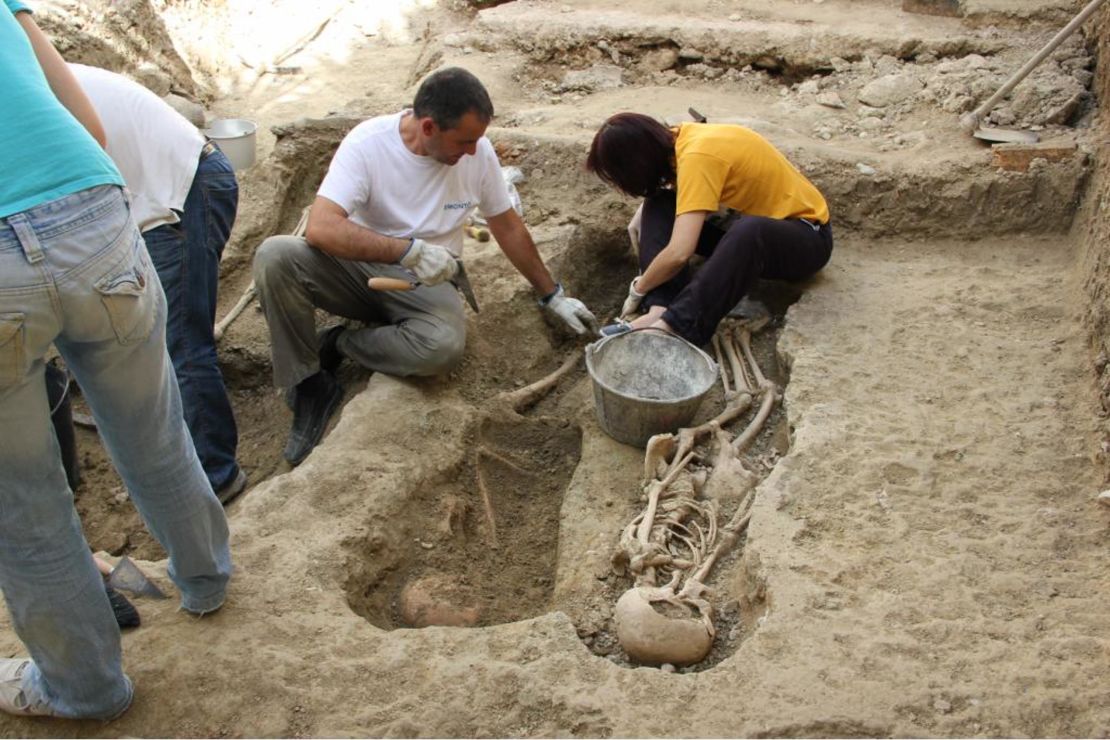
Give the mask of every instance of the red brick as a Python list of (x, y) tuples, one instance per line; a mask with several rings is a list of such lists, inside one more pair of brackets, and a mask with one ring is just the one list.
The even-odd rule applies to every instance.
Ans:
[(1027, 171), (1033, 159), (1044, 159), (1050, 162), (1058, 162), (1066, 160), (1075, 155), (1077, 148), (1076, 144), (1042, 143), (1038, 144), (997, 144), (992, 146), (992, 166), (1010, 171)]

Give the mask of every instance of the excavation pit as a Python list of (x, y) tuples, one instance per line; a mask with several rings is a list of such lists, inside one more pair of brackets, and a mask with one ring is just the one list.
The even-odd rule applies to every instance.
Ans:
[[(90, 412), (78, 385), (72, 383), (73, 406), (78, 422), (75, 429), (77, 451), (82, 480), (74, 493), (75, 505), (81, 519), (85, 536), (93, 552), (102, 551), (117, 556), (125, 554), (140, 560), (158, 560), (166, 557), (164, 550), (144, 525), (94, 426), (90, 425)], [(285, 401), (284, 394), (272, 387), (270, 366), (236, 357), (236, 348), (221, 345), (220, 350), (229, 350), (230, 362), (222, 355), (221, 365), (239, 436), (236, 459), (249, 478), (247, 488), (238, 499), (229, 503), (229, 513), (258, 485), (291, 469), (282, 454), (292, 421), (292, 414)], [(366, 386), (370, 373), (346, 362), (337, 374), (346, 391), (342, 403), (346, 404)], [(335, 426), (341, 416), (341, 409), (329, 423), (329, 430)]]
[[(468, 341), (463, 363), (443, 379), (408, 384), (431, 409), (440, 390), (455, 394), (469, 419), (465, 456), (433, 455), (435, 466), (391, 508), (389, 523), (367, 522), (366, 531), (344, 539), (346, 562), (342, 594), (353, 613), (385, 631), (437, 625), (482, 628), (562, 612), (569, 614), (588, 648), (622, 666), (633, 666), (614, 644), (611, 620), (586, 618), (580, 605), (560, 594), (558, 587), (565, 561), (581, 554), (568, 540), (587, 539), (608, 551), (615, 547), (622, 523), (563, 510), (564, 496), (581, 463), (584, 433), (599, 435), (589, 398), (589, 380), (581, 358), (549, 393), (511, 414), (494, 400), (552, 371), (576, 352), (576, 340), (545, 321), (529, 291), (495, 244), (467, 243), (467, 262), (484, 311), (468, 315)], [(500, 131), (495, 141), (530, 173), (540, 166), (558, 175), (521, 185), (536, 241), (552, 271), (604, 321), (611, 319), (636, 268), (624, 228), (632, 204), (600, 192), (598, 182), (557, 163), (577, 161), (578, 151), (562, 140), (526, 139)], [(280, 456), (291, 418), (281, 394), (271, 388), (267, 331), (261, 313), (252, 306), (240, 317), (219, 347), (240, 428), (240, 446), (253, 487), (291, 472)], [(102, 450), (97, 450), (110, 495), (82, 514), (93, 548), (153, 561), (163, 556), (126, 499)], [(742, 539), (735, 551), (722, 559), (711, 582), (721, 595), (716, 603), (721, 626), (708, 658), (686, 671), (706, 671), (732, 655), (753, 628), (762, 604), (742, 602), (735, 591), (744, 571)], [(271, 160), (298, 163), (307, 182), (321, 176), (318, 151), (336, 145), (348, 123), (300, 123)], [(753, 339), (753, 350), (767, 373), (783, 388), (786, 379), (774, 347), (788, 307), (801, 293), (793, 287), (770, 284), (759, 286), (755, 295), (769, 306), (775, 321)], [(743, 459), (765, 475), (789, 447), (790, 434), (780, 407)], [(627, 586), (619, 575), (594, 570), (577, 587), (593, 608), (611, 608)], [(629, 468), (612, 480), (616, 497), (609, 514), (630, 515), (637, 496), (637, 470)], [(339, 369), (347, 404), (365, 388), (368, 374), (346, 363)], [(291, 191), (274, 201), (287, 203), (275, 220), (283, 225), (304, 208), (300, 195)], [(719, 387), (709, 391), (694, 424), (712, 416), (723, 403)], [(223, 287), (231, 300), (242, 292), (246, 275), (239, 271)], [(552, 206), (568, 198), (579, 206), (574, 211)], [(320, 326), (336, 321), (321, 314)]]
[[(410, 526), (419, 478), (442, 488), (473, 472), (457, 453), (464, 423), (418, 438), (394, 408), (466, 421), (483, 412), (489, 397), (556, 368), (573, 345), (543, 325), (530, 290), (491, 244), (470, 270), (483, 312), (471, 320), (465, 367), (436, 387), (375, 377), (364, 392), (345, 380), (348, 405), (317, 453), (298, 470), (251, 468), (252, 488), (228, 508), (236, 570), (225, 609), (200, 621), (176, 611), (176, 600), (139, 603), (145, 625), (123, 637), (124, 664), (137, 685), (135, 707), (113, 724), (81, 723), (59, 731), (94, 736), (302, 737), (949, 736), (1094, 736), (1107, 722), (1097, 687), (1107, 672), (1105, 606), (1105, 518), (1092, 495), (1106, 487), (1100, 441), (1107, 423), (1088, 408), (1106, 395), (1106, 253), (1104, 116), (1085, 123), (1081, 101), (1075, 134), (1097, 168), (1085, 197), (1082, 158), (998, 173), (986, 147), (958, 132), (956, 106), (982, 99), (1072, 17), (1084, 0), (964, 0), (978, 22), (907, 16), (898, 0), (827, 0), (822, 3), (735, 2), (723, 18), (717, 2), (639, 5), (624, 36), (595, 21), (620, 9), (593, 2), (507, 3), (494, 13), (520, 13), (518, 37), (574, 50), (570, 68), (533, 65), (477, 13), (421, 3), (409, 39), (362, 30), (366, 5), (350, 4), (297, 59), (305, 74), (255, 73), (234, 56), (252, 36), (219, 12), (226, 4), (156, 4), (177, 44), (150, 32), (151, 4), (62, 4), (74, 21), (47, 29), (56, 40), (113, 31), (83, 62), (177, 49), (193, 64), (208, 21), (224, 38), (216, 90), (246, 75), (234, 98), (215, 100), (214, 115), (258, 112), (261, 162), (243, 178), (243, 209), (221, 278), (221, 316), (250, 282), (250, 256), (264, 237), (291, 229), (341, 134), (294, 160), (266, 161), (272, 125), (340, 110), (359, 117), (390, 112), (412, 100), (415, 78), (438, 63), (468, 66), (487, 83), (498, 112), (490, 139), (520, 148), (527, 222), (568, 291), (608, 319), (619, 307), (635, 265), (562, 260), (566, 232), (579, 226), (622, 234), (634, 206), (578, 176), (589, 138), (608, 114), (629, 108), (665, 118), (693, 107), (714, 120), (752, 121), (829, 197), (837, 245), (821, 280), (790, 313), (781, 342), (790, 406), (747, 453), (777, 463), (760, 485), (750, 532), (714, 570), (719, 634), (697, 677), (636, 669), (606, 642), (605, 613), (628, 585), (608, 568), (607, 550), (638, 502), (636, 452), (597, 429), (581, 367), (529, 413), (559, 416), (581, 425), (583, 454), (562, 502), (555, 586), (538, 618), (476, 629), (380, 629), (350, 609), (346, 582), (409, 557)], [(220, 346), (221, 361), (245, 372), (231, 390), (248, 458), (267, 444), (277, 464), (290, 418), (270, 385), (266, 326), (251, 307)], [(845, 59), (830, 75), (798, 81), (717, 58), (716, 48), (742, 48), (716, 35), (695, 38), (687, 25), (700, 8), (753, 43), (752, 21), (776, 22), (786, 62), (806, 51)], [(1106, 74), (1071, 53), (1046, 60), (998, 111), (1025, 125), (1068, 106), (1077, 84), (1105, 98)], [(568, 72), (614, 61), (596, 40), (620, 54), (623, 89), (556, 93), (535, 80), (563, 83)], [(927, 83), (914, 99), (874, 112), (858, 104), (863, 87), (894, 72), (910, 72)], [(334, 9), (278, 2), (273, 11), (315, 11), (249, 60), (270, 59)], [(645, 65), (653, 48), (703, 53), (659, 72)], [(58, 733), (50, 723), (6, 717), (5, 736)], [(1091, 54), (1107, 50), (1106, 12), (1081, 30)], [(873, 51), (862, 59), (825, 40), (846, 30)], [(88, 484), (77, 493), (79, 507), (118, 491)], [(914, 63), (886, 44), (894, 36), (916, 42)], [(352, 28), (361, 42), (338, 64), (331, 60)], [(977, 28), (1003, 55), (963, 43)], [(187, 69), (154, 60), (190, 91)], [(455, 33), (483, 38), (470, 49), (446, 42)], [(563, 32), (583, 14), (591, 36)], [(427, 592), (468, 597), (433, 579)], [(638, 31), (645, 26), (666, 29), (673, 44)], [(9, 628), (5, 654), (26, 654)], [(141, 526), (126, 499), (101, 515), (126, 511)], [(914, 34), (890, 16), (927, 27)], [(428, 569), (413, 579), (453, 576)]]
[[(710, 671), (731, 657), (755, 633), (768, 607), (768, 595), (758, 581), (758, 555), (746, 553), (747, 537), (744, 533), (714, 566), (706, 583), (710, 590), (716, 629), (704, 658), (689, 665), (671, 665), (666, 668), (683, 674)], [(624, 563), (614, 556), (607, 576), (588, 590), (594, 607), (573, 613), (582, 643), (593, 653), (623, 667), (634, 668), (653, 663), (632, 659), (619, 642), (616, 605), (634, 582)], [(751, 353), (767, 378), (783, 391), (789, 386), (789, 358), (779, 354), (778, 345), (786, 320), (786, 311), (802, 294), (798, 286), (766, 281), (758, 283), (751, 296), (770, 311), (770, 323), (751, 337)], [(776, 403), (760, 433), (738, 457), (759, 485), (788, 453), (793, 442), (786, 409)], [(718, 523), (728, 522), (741, 504), (742, 490), (714, 484), (711, 476), (708, 490), (719, 504)], [(702, 425), (726, 408), (725, 392), (719, 382), (712, 386), (688, 427)], [(618, 528), (627, 524), (644, 508), (637, 481), (629, 481), (621, 512), (622, 520)], [(649, 604), (654, 613), (667, 618), (690, 618), (690, 610), (663, 602)], [(740, 433), (758, 412), (754, 407), (724, 426), (731, 437)], [(699, 459), (711, 459), (714, 445), (707, 440), (695, 448)], [(618, 554), (617, 537), (610, 537), (612, 554)]]
[(351, 609), (382, 629), (436, 626), (484, 627), (542, 615), (550, 610), (558, 549), (560, 509), (564, 493), (581, 455), (581, 429), (565, 421), (551, 418), (521, 419), (515, 421), (485, 420), (475, 429), (471, 455), (446, 479), (419, 487), (407, 508), (410, 517), (396, 527), (385, 546), (379, 530), (350, 557), (357, 564), (346, 585)]

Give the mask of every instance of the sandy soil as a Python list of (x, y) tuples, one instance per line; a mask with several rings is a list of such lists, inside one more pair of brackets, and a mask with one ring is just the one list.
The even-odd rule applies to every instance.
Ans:
[[(394, 21), (347, 4), (302, 51), (280, 60), (300, 73), (252, 75), (303, 33), (265, 41), (224, 32), (250, 64), (192, 60), (214, 114), (259, 120), (259, 164), (242, 174), (243, 204), (222, 285), (222, 311), (243, 291), (255, 234), (291, 223), (301, 206), (288, 179), (320, 177), (288, 163), (319, 144), (284, 153), (268, 126), (336, 113), (362, 117), (404, 105), (421, 75), (441, 62), (465, 64), (487, 81), (499, 111), (492, 135), (507, 161), (523, 166), (526, 217), (549, 264), (602, 315), (615, 312), (633, 268), (621, 231), (633, 204), (608, 194), (580, 172), (582, 147), (604, 116), (628, 106), (674, 118), (691, 105), (716, 118), (753, 124), (811, 171), (844, 218), (832, 264), (804, 290), (760, 287), (776, 318), (756, 347), (762, 365), (785, 390), (783, 407), (746, 462), (760, 477), (748, 536), (713, 573), (719, 632), (708, 662), (672, 673), (632, 665), (613, 638), (612, 606), (629, 583), (609, 563), (621, 530), (640, 508), (641, 451), (612, 441), (596, 424), (589, 380), (580, 366), (537, 406), (517, 415), (497, 398), (550, 372), (577, 348), (542, 321), (528, 291), (492, 244), (467, 243), (468, 268), (484, 310), (470, 318), (467, 359), (450, 377), (410, 383), (345, 367), (346, 406), (323, 444), (295, 471), (279, 460), (290, 415), (269, 383), (265, 324), (252, 308), (236, 323), (221, 348), (243, 437), (240, 450), (253, 487), (229, 508), (237, 570), (225, 609), (200, 621), (178, 612), (173, 601), (138, 601), (145, 626), (124, 636), (125, 663), (138, 688), (133, 709), (111, 724), (0, 719), (4, 736), (1108, 736), (1110, 515), (1092, 500), (1104, 482), (1098, 397), (1080, 316), (1086, 308), (1070, 224), (1086, 172), (1082, 158), (1016, 175), (990, 168), (990, 151), (955, 128), (962, 83), (1001, 80), (1078, 7), (1076, 2), (967, 2), (968, 20), (905, 15), (893, 1), (649, 3), (630, 15), (592, 0), (513, 3), (476, 13), (463, 5), (412, 4)], [(146, 535), (90, 431), (80, 438), (87, 478), (76, 499), (93, 548), (131, 554), (169, 590), (158, 546)], [(1084, 44), (1074, 44), (1042, 81), (1046, 92), (1008, 109), (1015, 122), (1084, 144), (1095, 108), (1083, 101), (1063, 123), (1051, 123), (1064, 77), (1081, 78)], [(779, 50), (773, 73), (717, 61), (713, 40), (729, 26)], [(465, 626), (412, 629), (403, 590), (414, 582), (442, 598)], [(926, 81), (921, 95), (872, 111), (857, 98), (878, 77), (908, 73)], [(701, 38), (700, 56), (668, 70), (637, 55)], [(991, 61), (958, 84), (937, 66), (974, 55)], [(189, 4), (168, 4), (167, 28), (180, 34)], [(0, 649), (14, 656), (23, 650), (5, 622)], [(615, 52), (622, 85), (607, 89), (605, 68)], [(932, 57), (898, 59), (908, 37)], [(707, 419), (722, 403), (716, 390), (699, 413)], [(492, 529), (480, 489), (487, 490), (498, 524)], [(566, 73), (586, 70), (597, 76), (569, 85)], [(610, 27), (606, 51), (588, 35)], [(814, 102), (834, 91), (844, 109)]]

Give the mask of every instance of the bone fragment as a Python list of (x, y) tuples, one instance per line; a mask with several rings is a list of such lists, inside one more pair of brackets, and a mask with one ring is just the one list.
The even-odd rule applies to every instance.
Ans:
[(703, 583), (717, 560), (732, 548), (746, 529), (751, 517), (750, 504), (754, 493), (750, 491), (727, 525), (721, 530), (723, 533), (712, 553), (700, 564), (695, 572), (690, 575), (687, 583), (694, 582)]
[(718, 416), (697, 427), (680, 429), (678, 435), (678, 442), (673, 459), (677, 460), (691, 451), (701, 437), (722, 426), (729, 423), (746, 411), (751, 405), (752, 397), (748, 392), (743, 392), (734, 398)]
[(582, 350), (578, 349), (556, 370), (552, 373), (531, 384), (510, 392), (503, 392), (497, 395), (497, 400), (508, 404), (516, 413), (521, 413), (536, 403), (548, 394), (562, 378), (574, 368), (582, 357)]
[(214, 340), (219, 341), (229, 327), (255, 298), (257, 293), (255, 284), (253, 278), (237, 302), (223, 319), (216, 324), (213, 331)]
[(726, 369), (726, 359), (723, 353), (719, 333), (714, 333), (712, 340), (715, 356), (718, 366), (725, 398), (730, 399), (733, 394), (730, 384), (728, 371)]
[(643, 480), (645, 484), (660, 475), (665, 475), (665, 464), (673, 458), (676, 447), (675, 435), (671, 433), (655, 434), (648, 441), (645, 451), (644, 476)]
[(514, 461), (505, 456), (487, 448), (480, 448), (478, 451), (479, 456), (483, 455), (490, 459), (494, 460), (511, 469), (515, 472), (521, 475), (534, 478), (539, 476), (536, 472), (528, 470), (522, 467)]
[(744, 390), (752, 394), (757, 388), (752, 381), (741, 357), (741, 352), (737, 346), (738, 341), (749, 333), (743, 327), (726, 327), (722, 330), (725, 335), (724, 348), (729, 361), (729, 365), (732, 371), (737, 394)]
[(735, 454), (739, 454), (752, 442), (762, 429), (777, 399), (777, 390), (774, 385), (768, 381), (764, 380), (765, 385), (764, 394), (760, 408), (756, 415), (745, 430), (732, 441), (732, 449)]
[(663, 480), (651, 484), (648, 494), (648, 504), (643, 518), (637, 532), (637, 539), (643, 544), (647, 544), (660, 496), (673, 481), (693, 457), (692, 453), (686, 456), (674, 467)]
[(658, 568), (668, 567), (681, 570), (690, 570), (698, 565), (694, 561), (660, 553), (656, 553), (642, 559), (642, 564), (647, 567)]
[(712, 500), (720, 502), (741, 500), (756, 484), (758, 479), (732, 451), (730, 434), (723, 430), (718, 430), (716, 434), (716, 451), (712, 459), (712, 474), (706, 486), (705, 495)]
[(765, 387), (768, 382), (755, 359), (750, 340), (751, 336), (750, 332), (745, 329), (738, 329), (737, 331), (739, 344), (747, 361), (747, 366), (751, 370), (755, 384), (755, 389), (761, 389)]
[(493, 505), (481, 466), (481, 449), (475, 454), (475, 461), (476, 479), (490, 535), (490, 546), (496, 549), (499, 545), (496, 520)]

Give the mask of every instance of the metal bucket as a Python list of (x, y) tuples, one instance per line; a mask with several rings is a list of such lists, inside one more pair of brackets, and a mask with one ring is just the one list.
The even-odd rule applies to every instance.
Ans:
[(688, 424), (695, 416), (705, 395), (715, 383), (718, 375), (718, 366), (706, 353), (680, 337), (654, 329), (640, 329), (604, 338), (586, 347), (586, 365), (592, 384), (598, 421), (603, 430), (618, 441), (643, 448), (653, 435), (676, 430)]
[(256, 137), (257, 123), (244, 119), (218, 119), (213, 121), (204, 133), (219, 146), (221, 150), (227, 157), (236, 171), (247, 169), (256, 162)]

